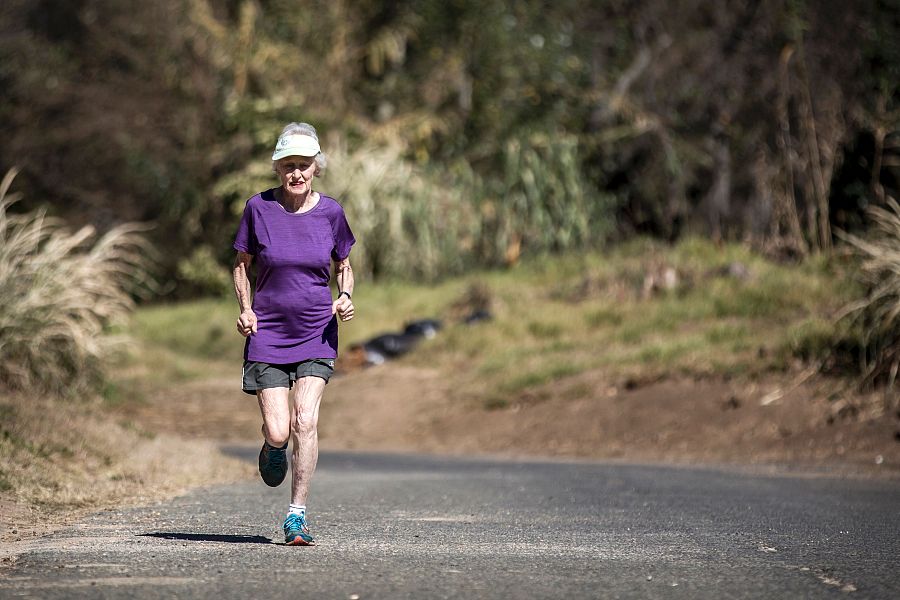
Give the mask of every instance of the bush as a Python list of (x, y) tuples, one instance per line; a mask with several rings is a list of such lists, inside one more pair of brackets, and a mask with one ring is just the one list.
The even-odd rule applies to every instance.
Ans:
[(104, 359), (114, 347), (124, 341), (121, 336), (109, 335), (109, 327), (121, 322), (134, 306), (129, 290), (136, 289), (133, 284), (144, 280), (147, 249), (137, 225), (127, 224), (114, 228), (91, 243), (95, 235), (93, 227), (84, 227), (75, 232), (68, 231), (60, 221), (48, 217), (40, 210), (18, 215), (7, 212), (16, 199), (8, 193), (16, 171), (9, 171), (0, 185), (0, 385), (15, 389), (37, 388), (59, 391), (82, 388), (101, 381)]
[(877, 232), (868, 240), (850, 234), (839, 232), (840, 237), (850, 243), (861, 260), (859, 274), (868, 290), (867, 296), (845, 308), (845, 316), (860, 335), (860, 362), (865, 384), (885, 383), (889, 389), (894, 387), (900, 365), (900, 206), (893, 198), (888, 198), (886, 208), (874, 206), (869, 209)]
[(177, 264), (177, 270), (181, 285), (188, 291), (196, 295), (212, 296), (216, 297), (227, 296), (233, 289), (232, 277), (228, 269), (218, 262), (210, 246), (202, 245), (193, 251), (188, 257), (180, 259)]
[(582, 174), (575, 138), (563, 136), (559, 141), (533, 136), (509, 144), (502, 155), (507, 167), (499, 177), (481, 178), (470, 164), (462, 159), (448, 165), (417, 165), (404, 157), (398, 145), (362, 145), (351, 152), (341, 146), (331, 153), (332, 164), (326, 174), (324, 189), (343, 204), (359, 244), (353, 250), (354, 267), (364, 275), (435, 279), (460, 273), (471, 267), (490, 267), (516, 264), (521, 255), (589, 249), (606, 241), (613, 228), (611, 198), (596, 191)]

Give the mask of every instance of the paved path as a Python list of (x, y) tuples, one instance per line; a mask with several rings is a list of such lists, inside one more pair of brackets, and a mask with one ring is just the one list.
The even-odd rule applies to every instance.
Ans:
[[(288, 499), (286, 485), (273, 491), (258, 481), (198, 491), (160, 506), (100, 513), (51, 539), (41, 541), (0, 578), (0, 597), (81, 598), (432, 598), (900, 598), (900, 481), (843, 480), (818, 477), (764, 476), (718, 470), (589, 463), (487, 461), (408, 456), (323, 453), (314, 483), (310, 522), (320, 543), (316, 548), (284, 547), (278, 526)], [(241, 453), (252, 461), (254, 449), (241, 449)]]

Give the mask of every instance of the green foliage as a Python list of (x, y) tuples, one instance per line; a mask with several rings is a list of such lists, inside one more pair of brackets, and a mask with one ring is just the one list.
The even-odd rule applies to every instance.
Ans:
[(234, 289), (230, 273), (215, 257), (211, 248), (207, 246), (200, 246), (189, 256), (179, 261), (177, 265), (178, 274), (181, 279), (200, 295), (209, 296), (224, 296)]
[(858, 175), (835, 191), (829, 187), (847, 141), (866, 131), (896, 132), (896, 74), (900, 65), (895, 0), (866, 3), (715, 3), (698, 10), (696, 2), (652, 0), (638, 2), (425, 0), (338, 2), (167, 0), (133, 5), (109, 0), (7, 0), (0, 9), (0, 124), (4, 132), (0, 164), (20, 164), (27, 210), (50, 198), (52, 213), (105, 230), (124, 221), (150, 221), (158, 226), (148, 234), (160, 249), (164, 289), (183, 295), (220, 293), (231, 258), (230, 242), (243, 201), (273, 183), (268, 158), (278, 131), (287, 121), (306, 120), (318, 126), (333, 163), (321, 187), (345, 203), (360, 234), (359, 259), (364, 274), (435, 279), (477, 266), (513, 265), (522, 256), (590, 249), (610, 238), (646, 233), (673, 240), (692, 232), (724, 239), (750, 239), (760, 247), (801, 255), (830, 245), (829, 200), (852, 193), (862, 198), (879, 176), (889, 195), (897, 184), (896, 167), (884, 160), (883, 173)]
[[(883, 110), (896, 111), (900, 104), (900, 92), (896, 83), (900, 80), (900, 38), (897, 34), (898, 23), (896, 19), (878, 18), (872, 20), (867, 29), (864, 44), (864, 54), (869, 67), (863, 76), (867, 83), (877, 94), (873, 99), (884, 103)], [(900, 3), (895, 0), (877, 0), (872, 8), (874, 13), (892, 14), (896, 17), (900, 8)]]
[(478, 176), (468, 164), (461, 160), (448, 169), (419, 166), (404, 159), (397, 145), (380, 146), (360, 145), (351, 154), (339, 147), (331, 156), (331, 163), (325, 176), (325, 188), (342, 201), (359, 243), (354, 250), (354, 262), (362, 273), (374, 276), (437, 279), (476, 266), (497, 266), (516, 262), (522, 253), (560, 252), (600, 245), (612, 230), (612, 211), (609, 203), (584, 180), (573, 140), (550, 141), (537, 139), (526, 147), (521, 143), (509, 144), (505, 154), (508, 165), (504, 179), (493, 181)]
[(171, 305), (166, 304), (140, 309), (134, 316), (132, 330), (135, 336), (153, 346), (164, 348), (177, 356), (179, 360), (194, 358), (210, 360), (228, 357), (239, 359), (242, 347), (242, 339), (234, 328), (237, 317), (237, 305), (234, 299), (217, 300), (209, 299), (190, 303)]
[(510, 251), (520, 245), (528, 252), (561, 252), (598, 245), (607, 239), (613, 228), (613, 203), (608, 196), (598, 193), (584, 176), (576, 139), (571, 136), (551, 136), (537, 134), (532, 136), (510, 139), (503, 151), (504, 166), (502, 178), (486, 184), (488, 194), (481, 206), (482, 226), (486, 231), (482, 234), (485, 258), (497, 264), (502, 256), (511, 261)]

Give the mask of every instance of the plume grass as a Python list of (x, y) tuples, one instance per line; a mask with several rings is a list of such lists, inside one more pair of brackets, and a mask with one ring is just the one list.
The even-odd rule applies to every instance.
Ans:
[(124, 337), (110, 334), (111, 327), (122, 323), (134, 306), (130, 292), (138, 282), (146, 281), (148, 247), (140, 233), (142, 226), (134, 224), (121, 225), (98, 237), (90, 225), (71, 232), (60, 220), (49, 217), (43, 209), (19, 215), (8, 211), (18, 198), (8, 192), (17, 171), (10, 170), (0, 184), (0, 384), (12, 389), (40, 388), (59, 392), (98, 383), (102, 377), (104, 360), (113, 349), (124, 342)]
[(847, 306), (843, 314), (857, 330), (861, 336), (860, 361), (864, 384), (874, 384), (880, 381), (885, 383), (890, 390), (894, 388), (900, 368), (900, 204), (888, 196), (885, 207), (873, 206), (868, 209), (876, 230), (869, 240), (843, 232), (838, 232), (839, 236), (850, 244), (860, 259), (859, 275), (868, 291), (865, 297)]

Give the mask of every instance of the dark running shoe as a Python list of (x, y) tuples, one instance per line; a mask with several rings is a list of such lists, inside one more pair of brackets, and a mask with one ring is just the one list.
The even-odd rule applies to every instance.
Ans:
[(315, 545), (314, 538), (311, 536), (304, 516), (291, 513), (287, 515), (283, 525), (286, 545), (304, 545), (308, 546)]
[(287, 471), (287, 458), (286, 453), (287, 443), (283, 448), (272, 447), (265, 440), (259, 455), (259, 472), (264, 482), (271, 487), (276, 487), (280, 485), (285, 478)]

